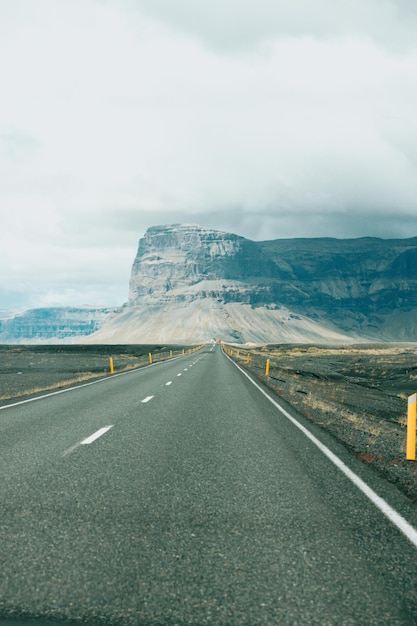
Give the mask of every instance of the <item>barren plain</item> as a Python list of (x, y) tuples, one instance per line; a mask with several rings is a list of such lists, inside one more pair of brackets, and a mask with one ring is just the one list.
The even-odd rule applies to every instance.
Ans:
[(153, 362), (169, 358), (171, 349), (174, 357), (182, 353), (183, 346), (141, 345), (0, 345), (0, 405), (9, 404), (13, 400), (31, 397), (44, 392), (57, 391), (66, 387), (110, 375), (110, 356), (113, 360), (114, 369), (116, 373), (149, 364), (149, 352), (152, 356)]

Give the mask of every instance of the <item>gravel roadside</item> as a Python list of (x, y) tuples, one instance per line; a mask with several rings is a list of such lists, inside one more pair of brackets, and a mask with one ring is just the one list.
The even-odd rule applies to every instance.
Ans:
[[(244, 350), (231, 346), (233, 358), (308, 419), (325, 429), (346, 446), (353, 454), (395, 485), (411, 499), (417, 503), (417, 462), (405, 460), (406, 443), (407, 397), (417, 391), (417, 346), (413, 344), (373, 344), (333, 348), (318, 346), (269, 346), (248, 350)], [(270, 361), (269, 377), (265, 375), (266, 361), (269, 357)], [(246, 363), (249, 351), (251, 356), (250, 364)]]

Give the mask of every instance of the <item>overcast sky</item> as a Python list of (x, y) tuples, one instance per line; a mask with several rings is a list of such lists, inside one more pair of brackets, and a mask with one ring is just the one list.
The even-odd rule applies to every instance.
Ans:
[(152, 224), (192, 222), (256, 239), (327, 236), (340, 237), (377, 236), (386, 238), (417, 236), (417, 2), (410, 0), (133, 0), (0, 0), (0, 308), (92, 304), (119, 305), (127, 300), (129, 275), (139, 239)]

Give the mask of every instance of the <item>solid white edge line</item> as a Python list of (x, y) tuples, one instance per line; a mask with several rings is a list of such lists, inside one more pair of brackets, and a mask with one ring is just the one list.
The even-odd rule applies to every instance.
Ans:
[(109, 425), (100, 429), (85, 439), (80, 442), (80, 445), (88, 445), (90, 444), (100, 437), (113, 427), (113, 425)]
[(322, 443), (307, 429), (292, 416), (259, 385), (251, 378), (249, 374), (230, 358), (227, 354), (223, 353), (248, 379), (283, 415), (309, 438), (312, 442), (342, 473), (373, 503), (407, 538), (417, 549), (417, 530), (408, 522), (392, 507), (344, 463), (341, 459)]
[(66, 388), (58, 391), (52, 392), (35, 397), (5, 405), (0, 407), (0, 411), (25, 404), (43, 399), (49, 397), (61, 394), (99, 383), (111, 380), (118, 377), (140, 371), (154, 366), (172, 362), (173, 361), (183, 357), (185, 355), (180, 355), (164, 361), (160, 361), (148, 365), (142, 366), (123, 372), (116, 373), (99, 379), (71, 387)]

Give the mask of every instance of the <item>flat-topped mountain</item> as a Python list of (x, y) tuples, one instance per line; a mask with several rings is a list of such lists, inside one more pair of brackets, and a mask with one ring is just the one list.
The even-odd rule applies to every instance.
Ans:
[(257, 242), (232, 234), (187, 224), (151, 227), (140, 242), (131, 273), (128, 302), (122, 307), (107, 309), (87, 308), (81, 309), (59, 308), (28, 311), (16, 315), (0, 312), (0, 341), (6, 343), (21, 342), (84, 341), (98, 343), (196, 343), (219, 337), (227, 341), (261, 343), (310, 342), (331, 343), (361, 341), (417, 341), (417, 238), (389, 240), (373, 238), (347, 239), (317, 238), (313, 239), (285, 239)]
[(342, 240), (329, 238), (276, 240), (263, 242), (255, 242), (236, 235), (191, 225), (170, 225), (150, 228), (141, 240), (132, 269), (128, 302), (122, 311), (104, 323), (99, 332), (92, 335), (91, 340), (115, 342), (201, 341), (218, 336), (228, 341), (249, 342), (331, 342), (369, 340), (417, 341), (417, 238), (398, 240), (367, 238)]

